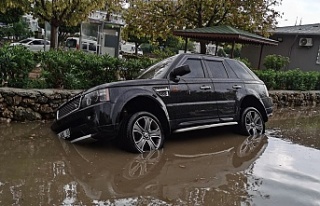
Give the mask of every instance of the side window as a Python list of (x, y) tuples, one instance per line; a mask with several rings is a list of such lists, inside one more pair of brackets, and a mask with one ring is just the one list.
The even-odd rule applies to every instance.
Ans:
[(30, 44), (33, 45), (43, 45), (41, 41), (37, 40), (35, 40)]
[(229, 78), (237, 79), (238, 78), (234, 71), (231, 69), (229, 65), (226, 65), (227, 72), (229, 76)]
[(82, 44), (82, 48), (83, 50), (87, 50), (88, 49), (88, 45), (87, 42), (83, 42)]
[(209, 73), (210, 77), (215, 78), (228, 78), (228, 76), (224, 66), (222, 62), (218, 61), (215, 61), (207, 60), (205, 61), (208, 68), (209, 69)]
[(192, 58), (188, 59), (182, 64), (185, 65), (185, 64), (189, 65), (190, 71), (191, 71), (190, 73), (183, 76), (183, 78), (204, 78), (204, 73), (201, 61), (200, 59), (190, 59)]
[(93, 43), (89, 43), (89, 50), (92, 51), (96, 51), (96, 45)]
[(254, 79), (253, 76), (236, 61), (234, 60), (231, 60), (227, 61), (230, 66), (234, 71), (239, 78), (244, 79)]

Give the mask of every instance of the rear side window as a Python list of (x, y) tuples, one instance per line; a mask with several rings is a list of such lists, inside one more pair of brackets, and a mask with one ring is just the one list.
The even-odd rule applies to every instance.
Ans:
[(224, 66), (222, 62), (218, 61), (215, 61), (207, 60), (205, 61), (208, 68), (209, 73), (210, 77), (215, 78), (228, 78), (228, 76)]
[(196, 59), (189, 58), (182, 64), (185, 65), (185, 64), (189, 66), (191, 72), (183, 76), (183, 78), (204, 78), (204, 73), (202, 64), (200, 59)]
[(247, 69), (237, 61), (233, 60), (228, 60), (227, 62), (234, 71), (239, 78), (244, 79), (255, 79)]

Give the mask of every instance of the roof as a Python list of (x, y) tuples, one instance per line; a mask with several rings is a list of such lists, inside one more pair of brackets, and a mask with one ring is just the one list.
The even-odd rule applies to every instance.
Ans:
[(320, 23), (318, 23), (316, 24), (299, 25), (295, 26), (279, 27), (272, 31), (271, 32), (275, 34), (290, 34), (297, 35), (295, 34), (313, 35), (320, 35)]
[(211, 41), (229, 42), (233, 42), (251, 44), (277, 45), (278, 45), (278, 42), (274, 40), (255, 34), (226, 25), (220, 25), (222, 26), (207, 27), (197, 28), (193, 29), (179, 30), (174, 31), (173, 34), (179, 36), (189, 38), (206, 40)]

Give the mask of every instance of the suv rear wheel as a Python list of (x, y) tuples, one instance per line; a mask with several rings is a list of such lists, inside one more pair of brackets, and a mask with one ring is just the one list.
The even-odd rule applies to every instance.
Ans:
[(157, 117), (152, 114), (148, 112), (137, 112), (130, 116), (123, 122), (122, 133), (121, 137), (123, 146), (130, 152), (141, 153), (162, 148), (164, 141), (164, 133), (160, 122)]
[(265, 131), (265, 123), (261, 114), (256, 108), (252, 107), (245, 108), (241, 115), (240, 124), (240, 130), (242, 134), (247, 135), (260, 135), (264, 133)]

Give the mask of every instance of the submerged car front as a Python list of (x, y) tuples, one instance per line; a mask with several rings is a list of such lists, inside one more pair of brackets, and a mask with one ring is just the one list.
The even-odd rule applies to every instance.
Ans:
[[(108, 131), (112, 132), (114, 128), (111, 121), (110, 116), (112, 104), (110, 101), (109, 87), (95, 87), (79, 94), (74, 97), (67, 102), (60, 106), (56, 114), (56, 118), (53, 123), (51, 127), (53, 131), (57, 133), (60, 138), (66, 139), (74, 142), (89, 138), (94, 138), (102, 132), (100, 131), (108, 132)], [(111, 133), (110, 136), (114, 136)]]

